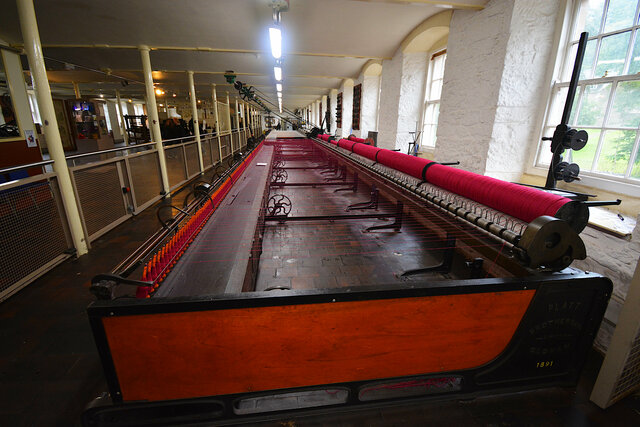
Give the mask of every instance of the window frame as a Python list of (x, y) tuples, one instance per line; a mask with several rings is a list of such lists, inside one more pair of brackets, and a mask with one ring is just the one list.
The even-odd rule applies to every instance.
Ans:
[[(420, 129), (420, 150), (427, 149), (432, 151), (435, 150), (437, 143), (437, 138), (433, 146), (424, 143), (424, 131), (426, 114), (430, 105), (439, 104), (441, 103), (442, 95), (442, 88), (440, 92), (440, 95), (437, 100), (430, 100), (429, 98), (431, 91), (432, 85), (434, 81), (433, 77), (435, 64), (435, 60), (437, 57), (444, 56), (444, 61), (442, 77), (438, 79), (444, 82), (444, 71), (446, 64), (447, 47), (445, 46), (429, 53), (427, 56), (428, 60), (426, 78), (424, 87), (423, 100), (419, 131)], [(436, 129), (438, 123), (435, 123)]]
[[(635, 44), (640, 42), (640, 0), (636, 5), (635, 15), (631, 25), (616, 30), (589, 36), (588, 41), (596, 41), (593, 57), (592, 69), (595, 74), (603, 39), (617, 34), (630, 33), (622, 71), (619, 76), (593, 77), (579, 80), (574, 101), (575, 116), (568, 125), (578, 129), (600, 131), (590, 170), (581, 171), (582, 184), (614, 192), (640, 197), (640, 178), (630, 177), (634, 164), (640, 157), (640, 124), (634, 128), (609, 125), (608, 123), (616, 97), (616, 91), (620, 83), (630, 81), (640, 81), (640, 73), (628, 74), (631, 61)], [(543, 157), (550, 157), (547, 144), (541, 140), (541, 136), (551, 136), (556, 124), (549, 123), (557, 94), (569, 87), (577, 43), (577, 29), (580, 19), (580, 9), (589, 0), (575, 0), (565, 9), (565, 20), (564, 33), (558, 42), (559, 46), (551, 83), (540, 130), (540, 135), (532, 166), (537, 170), (543, 169), (548, 170), (549, 163), (545, 163)], [(624, 175), (594, 171), (600, 159), (607, 131), (618, 131), (636, 131), (635, 138)], [(611, 84), (600, 124), (592, 126), (577, 126), (581, 106), (584, 99), (585, 88), (597, 84)], [(599, 30), (604, 30), (608, 10), (611, 0), (605, 0)], [(572, 151), (567, 149), (564, 156), (566, 161), (572, 161)]]

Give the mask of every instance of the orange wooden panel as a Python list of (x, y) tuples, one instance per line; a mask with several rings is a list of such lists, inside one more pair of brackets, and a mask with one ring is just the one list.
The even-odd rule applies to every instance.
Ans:
[(491, 361), (502, 352), (512, 337), (534, 294), (534, 290), (313, 304), (115, 317), (102, 319), (105, 329), (124, 400), (167, 400), (402, 376), (473, 368)]

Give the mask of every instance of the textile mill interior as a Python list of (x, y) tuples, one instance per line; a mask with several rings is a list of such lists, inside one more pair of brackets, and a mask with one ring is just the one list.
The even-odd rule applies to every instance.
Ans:
[(415, 0), (261, 0), (94, 2), (43, 0), (0, 0), (0, 291), (0, 417), (3, 425), (152, 426), (254, 425), (263, 426), (395, 426), (399, 425), (522, 426), (639, 425), (640, 417), (640, 0)]

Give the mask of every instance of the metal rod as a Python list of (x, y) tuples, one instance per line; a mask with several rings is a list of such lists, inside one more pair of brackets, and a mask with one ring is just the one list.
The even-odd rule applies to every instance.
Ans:
[(272, 182), (270, 185), (273, 187), (296, 187), (313, 186), (311, 187), (320, 186), (336, 186), (353, 185), (355, 182), (348, 183), (350, 182), (339, 181), (341, 182), (329, 182), (307, 183), (300, 183)]
[(151, 145), (157, 145), (153, 143), (148, 143), (140, 144), (132, 146), (128, 146), (117, 148), (98, 151), (79, 154), (71, 156), (67, 156), (65, 160), (71, 160), (84, 157), (95, 155), (103, 154), (113, 152), (130, 150)]
[(0, 174), (8, 173), (33, 167), (43, 166), (51, 164), (55, 163), (54, 162), (53, 160), (49, 160), (45, 161), (37, 162), (34, 163), (15, 166), (3, 169), (0, 169)]
[(587, 32), (583, 32), (580, 36), (577, 51), (576, 58), (573, 69), (564, 109), (561, 124), (568, 124), (578, 84), (581, 69), (587, 44), (588, 34)]
[(396, 216), (396, 213), (380, 213), (376, 214), (352, 214), (330, 215), (304, 216), (298, 216), (292, 217), (284, 215), (265, 216), (265, 221), (277, 221), (281, 222), (298, 221), (331, 220), (329, 221), (338, 220), (349, 220), (372, 219), (392, 218)]

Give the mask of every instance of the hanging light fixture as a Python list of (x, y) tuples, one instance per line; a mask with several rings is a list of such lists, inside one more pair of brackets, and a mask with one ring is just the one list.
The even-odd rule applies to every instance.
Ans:
[(272, 56), (276, 59), (280, 59), (282, 55), (282, 36), (281, 31), (279, 27), (270, 27), (269, 32), (271, 47)]

